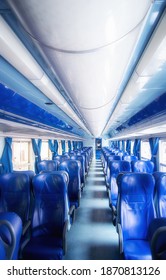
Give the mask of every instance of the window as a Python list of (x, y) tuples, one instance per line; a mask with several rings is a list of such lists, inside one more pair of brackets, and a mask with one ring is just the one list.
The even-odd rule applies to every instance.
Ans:
[(150, 160), (151, 158), (151, 154), (150, 145), (148, 140), (144, 140), (146, 141), (141, 141), (141, 159)]
[(33, 170), (32, 152), (32, 148), (30, 140), (14, 140), (13, 138), (12, 149), (12, 153), (13, 169), (16, 170)]
[(42, 141), (41, 150), (41, 160), (45, 160), (52, 159), (52, 154), (49, 148), (48, 141)]
[(131, 154), (133, 154), (134, 141), (133, 139), (131, 142)]
[(165, 172), (166, 172), (166, 139), (162, 140), (160, 140), (159, 143), (159, 148), (160, 164), (160, 171)]

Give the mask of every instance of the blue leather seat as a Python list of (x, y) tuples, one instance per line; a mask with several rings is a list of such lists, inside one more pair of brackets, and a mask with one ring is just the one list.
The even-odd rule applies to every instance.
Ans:
[(85, 157), (82, 155), (78, 155), (74, 156), (75, 155), (71, 156), (71, 159), (80, 161), (81, 165), (80, 173), (81, 183), (81, 188), (83, 189), (85, 182)]
[(22, 233), (22, 223), (21, 219), (16, 213), (12, 212), (7, 212), (3, 213), (0, 213), (0, 259), (3, 260), (14, 260), (18, 259), (18, 254), (20, 247), (20, 241)]
[(134, 172), (141, 172), (150, 173), (152, 174), (154, 170), (154, 163), (152, 161), (148, 160), (146, 161), (142, 160), (139, 160), (135, 161), (131, 161), (131, 165), (133, 173)]
[(155, 205), (158, 218), (159, 217), (165, 217), (166, 219), (166, 172), (154, 172), (153, 175), (155, 179), (155, 192), (154, 197)]
[(1, 193), (0, 208), (0, 212), (14, 212), (21, 218), (23, 225), (23, 235), (25, 234), (30, 224), (31, 199), (31, 183), (30, 176), (23, 172), (17, 171), (16, 172), (4, 174), (0, 176), (0, 189)]
[(38, 172), (40, 173), (42, 171), (57, 171), (58, 169), (59, 161), (57, 160), (43, 160), (39, 162), (38, 165)]
[(109, 204), (112, 209), (114, 214), (116, 213), (117, 200), (118, 196), (117, 175), (118, 176), (119, 173), (124, 171), (125, 172), (130, 172), (131, 168), (130, 164), (128, 161), (120, 160), (111, 160), (113, 161), (109, 161), (108, 166), (110, 173), (109, 185), (108, 189), (109, 199)]
[(149, 227), (150, 243), (151, 251), (152, 255), (152, 259), (157, 260), (166, 260), (166, 218), (155, 218), (151, 223)]
[(108, 155), (110, 156), (106, 156), (106, 160), (104, 170), (106, 182), (106, 186), (109, 188), (111, 178), (110, 180), (111, 173), (110, 175), (110, 173), (109, 162), (115, 160), (121, 160), (121, 157), (118, 155)]
[(79, 161), (75, 160), (68, 159), (68, 160), (62, 162), (59, 167), (59, 170), (62, 170), (67, 172), (69, 176), (68, 193), (68, 195), (70, 207), (74, 205), (76, 209), (77, 208), (78, 208), (80, 204), (81, 190), (81, 184), (80, 173), (81, 165)]
[(123, 158), (123, 160), (126, 160), (130, 162), (133, 161), (137, 161), (138, 159), (138, 157), (134, 155), (124, 155)]
[(125, 259), (134, 260), (152, 259), (150, 245), (149, 226), (152, 220), (156, 218), (156, 214), (153, 200), (154, 184), (155, 184), (154, 179), (152, 175), (148, 173), (128, 173), (123, 175), (120, 179), (119, 190), (118, 206), (117, 208), (119, 241), (120, 247), (120, 252), (124, 257)]
[(35, 205), (33, 215), (31, 232), (31, 236), (30, 240), (24, 248), (22, 253), (23, 259), (45, 259), (49, 260), (62, 259), (66, 251), (66, 235), (68, 220), (68, 207), (67, 186), (65, 177), (61, 173), (57, 172), (46, 172), (48, 173), (39, 174), (34, 177), (33, 182), (34, 191), (35, 199)]

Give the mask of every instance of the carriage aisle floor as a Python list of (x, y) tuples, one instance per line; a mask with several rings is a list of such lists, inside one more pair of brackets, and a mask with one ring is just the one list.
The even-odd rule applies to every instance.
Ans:
[(108, 199), (106, 191), (105, 180), (101, 160), (93, 158), (86, 181), (86, 183), (82, 194), (80, 206), (76, 211), (76, 217), (75, 221), (70, 230), (67, 234), (67, 253), (63, 260), (108, 260), (110, 259), (115, 260), (119, 259), (118, 246), (118, 236), (115, 228), (112, 223), (112, 217), (111, 210), (108, 205)]

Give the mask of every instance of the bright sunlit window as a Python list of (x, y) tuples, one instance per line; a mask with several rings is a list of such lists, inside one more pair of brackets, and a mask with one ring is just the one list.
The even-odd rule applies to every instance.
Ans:
[(48, 141), (43, 141), (42, 139), (41, 152), (41, 160), (47, 160), (51, 159), (51, 152), (49, 148)]
[(13, 169), (16, 170), (26, 170), (33, 169), (31, 162), (31, 145), (30, 141), (22, 140), (13, 140), (12, 147), (12, 153)]
[(166, 170), (166, 139), (162, 139), (164, 140), (160, 140), (159, 144), (159, 148), (160, 162), (160, 171), (161, 171), (165, 172)]
[(141, 141), (141, 159), (145, 159), (148, 160), (146, 159), (150, 160), (151, 158), (151, 154), (150, 145), (148, 140), (144, 141)]
[(133, 154), (134, 141), (133, 139), (131, 142), (131, 154)]

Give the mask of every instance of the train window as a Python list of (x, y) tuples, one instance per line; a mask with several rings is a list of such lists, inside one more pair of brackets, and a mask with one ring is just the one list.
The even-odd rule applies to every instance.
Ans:
[(165, 173), (166, 169), (166, 139), (162, 140), (161, 139), (159, 143), (159, 147), (160, 163), (160, 171), (164, 171)]
[(131, 154), (133, 154), (134, 141), (133, 139), (131, 142)]
[(31, 158), (32, 150), (31, 143), (30, 141), (22, 140), (13, 140), (12, 147), (12, 153), (13, 169), (16, 170), (29, 170), (29, 169), (33, 170)]
[(151, 158), (151, 154), (150, 145), (148, 140), (144, 140), (146, 141), (141, 141), (141, 159), (145, 159), (148, 160), (146, 159), (150, 160)]
[(43, 139), (41, 147), (41, 160), (47, 160), (52, 158), (52, 154), (49, 148), (48, 141), (44, 141)]
[(65, 141), (65, 151), (68, 152), (68, 141)]

